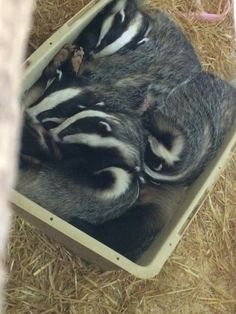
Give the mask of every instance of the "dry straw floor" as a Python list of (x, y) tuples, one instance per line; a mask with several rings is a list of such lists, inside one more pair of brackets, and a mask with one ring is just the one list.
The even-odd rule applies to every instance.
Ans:
[[(197, 313), (236, 313), (236, 174), (235, 170), (236, 160), (236, 153), (205, 202), (194, 221), (184, 236), (181, 242), (158, 276), (151, 280), (140, 280), (122, 271), (110, 272), (102, 272), (93, 266), (88, 266), (78, 258), (72, 255), (59, 244), (52, 241), (20, 218), (16, 218), (13, 223), (11, 239), (8, 248), (8, 257), (7, 264), (10, 272), (8, 285), (6, 293), (7, 299), (7, 313), (21, 314), (30, 313), (36, 314), (57, 313), (101, 314), (110, 313), (146, 314)], [(228, 79), (234, 72), (233, 56), (234, 57), (232, 24), (232, 17), (228, 16), (223, 22), (210, 24), (202, 22), (193, 22), (182, 16), (180, 12), (189, 12), (194, 6), (195, 0), (149, 0), (150, 7), (161, 8), (168, 11), (182, 26), (192, 41), (200, 56), (204, 65), (208, 70), (215, 71)], [(46, 38), (89, 1), (75, 0), (37, 0), (34, 23), (29, 44), (29, 51), (36, 49)], [(221, 0), (203, 0), (206, 8), (212, 11), (218, 12)]]

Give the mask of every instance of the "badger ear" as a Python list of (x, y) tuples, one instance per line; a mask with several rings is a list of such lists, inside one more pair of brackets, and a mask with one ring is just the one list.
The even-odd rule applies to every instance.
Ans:
[(108, 123), (104, 121), (99, 121), (98, 126), (99, 132), (100, 132), (105, 135), (110, 133), (112, 132), (112, 128), (109, 123)]

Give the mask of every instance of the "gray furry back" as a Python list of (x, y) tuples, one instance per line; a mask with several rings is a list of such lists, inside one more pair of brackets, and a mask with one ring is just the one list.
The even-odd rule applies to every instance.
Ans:
[[(151, 134), (149, 140), (153, 154), (158, 158), (166, 161), (167, 165), (154, 169), (150, 158), (145, 160), (146, 166), (146, 172), (155, 181), (162, 181), (176, 183), (191, 183), (202, 171), (206, 165), (216, 154), (229, 128), (235, 123), (236, 113), (236, 90), (226, 82), (215, 76), (206, 72), (202, 72), (183, 84), (177, 87), (169, 94), (165, 101), (161, 102), (156, 98), (155, 110), (150, 112), (147, 119), (146, 125)], [(160, 138), (164, 133), (166, 137), (163, 143)], [(166, 141), (167, 135), (169, 136), (171, 144)], [(156, 97), (151, 97), (154, 102)]]
[(64, 169), (53, 166), (46, 165), (42, 165), (40, 169), (36, 169), (20, 170), (16, 189), (21, 193), (39, 205), (50, 211), (61, 218), (68, 221), (72, 217), (77, 217), (92, 224), (99, 224), (110, 219), (116, 218), (126, 211), (133, 202), (137, 199), (139, 192), (139, 188), (137, 184), (132, 185), (131, 189), (116, 199), (103, 199), (103, 193), (87, 187), (83, 184), (79, 184), (74, 178), (67, 176)]
[[(198, 58), (191, 44), (180, 29), (171, 19), (161, 12), (157, 12), (154, 18), (151, 32), (148, 36), (149, 40), (135, 49), (135, 50), (126, 51), (125, 56), (122, 54), (117, 54), (103, 58), (92, 60), (87, 64), (84, 65), (86, 72), (90, 69), (91, 71), (88, 76), (91, 83), (101, 83), (112, 85), (119, 80), (135, 75), (142, 74), (151, 73), (152, 77), (158, 75), (160, 69), (163, 68), (163, 74), (165, 74), (165, 79), (169, 79), (172, 76), (178, 75), (182, 72), (188, 77), (191, 72), (198, 72), (201, 68)], [(176, 49), (179, 45), (180, 49)], [(171, 69), (171, 76), (169, 72)], [(186, 79), (181, 79), (182, 81)]]
[[(104, 58), (96, 59), (82, 65), (80, 79), (84, 77), (88, 86), (106, 86), (109, 91), (113, 88), (117, 94), (125, 88), (127, 95), (129, 92), (132, 98), (133, 93), (138, 94), (138, 90), (141, 89), (141, 91), (137, 101), (143, 101), (146, 88), (152, 83), (152, 89), (156, 96), (167, 95), (174, 87), (187, 79), (192, 75), (200, 71), (201, 67), (197, 56), (191, 44), (180, 29), (171, 19), (161, 12), (157, 12), (153, 21), (152, 30), (148, 38), (149, 40), (138, 47), (134, 50), (126, 51), (125, 55), (121, 54), (117, 54)], [(180, 50), (175, 48), (180, 46)]]

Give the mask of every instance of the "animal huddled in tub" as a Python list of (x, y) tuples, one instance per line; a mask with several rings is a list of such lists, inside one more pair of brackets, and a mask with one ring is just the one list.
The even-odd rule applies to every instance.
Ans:
[(159, 11), (151, 15), (145, 12), (137, 0), (113, 0), (97, 15), (72, 44), (65, 45), (45, 69), (40, 79), (33, 88), (25, 101), (24, 126), (22, 134), (22, 146), (20, 160), (20, 169), (17, 190), (45, 208), (132, 260), (139, 258), (155, 237), (169, 222), (178, 208), (186, 190), (201, 174), (210, 160), (214, 158), (226, 134), (235, 121), (236, 111), (236, 90), (227, 83), (214, 75), (203, 71), (194, 49), (179, 27), (167, 16)]

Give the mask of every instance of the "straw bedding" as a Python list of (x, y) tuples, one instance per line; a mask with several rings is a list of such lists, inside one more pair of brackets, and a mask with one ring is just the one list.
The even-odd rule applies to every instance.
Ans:
[[(172, 256), (157, 277), (151, 280), (140, 280), (122, 271), (102, 272), (92, 265), (88, 265), (77, 257), (71, 255), (65, 248), (46, 237), (20, 218), (16, 218), (13, 223), (11, 240), (8, 246), (8, 253), (7, 264), (9, 271), (9, 281), (6, 292), (7, 302), (7, 313), (38, 313), (42, 314), (51, 313), (85, 314), (126, 313), (130, 314), (169, 313), (236, 313), (236, 170), (236, 154), (235, 152), (229, 164), (220, 178)], [(203, 22), (193, 22), (181, 14), (194, 8), (195, 1), (185, 0), (148, 0), (150, 7), (161, 7), (174, 17), (181, 25), (191, 39), (201, 58), (204, 65), (208, 70), (217, 72), (223, 77), (229, 78), (235, 73), (232, 21), (232, 17), (228, 16), (224, 21), (211, 24)], [(37, 0), (36, 7), (34, 25), (29, 43), (29, 52), (38, 47), (45, 39), (71, 16), (89, 1), (75, 0), (57, 0), (53, 1)], [(205, 0), (204, 4), (206, 9), (217, 12), (222, 1), (218, 0)]]

